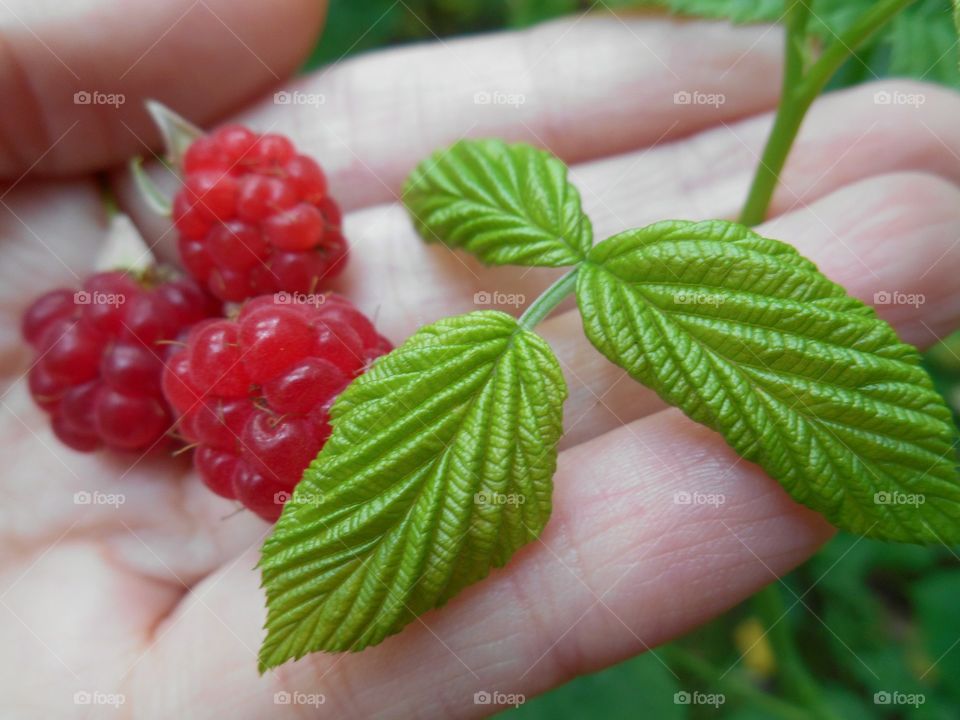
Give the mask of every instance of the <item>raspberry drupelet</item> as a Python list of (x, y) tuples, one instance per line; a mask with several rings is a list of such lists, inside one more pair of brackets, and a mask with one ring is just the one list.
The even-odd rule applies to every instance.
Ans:
[(183, 159), (183, 186), (173, 200), (173, 220), (179, 233), (178, 246), (182, 262), (192, 275), (222, 301), (239, 301), (258, 295), (280, 291), (309, 293), (326, 286), (330, 279), (341, 272), (347, 259), (347, 245), (341, 231), (341, 210), (328, 194), (325, 173), (313, 159), (298, 153), (288, 138), (274, 134), (258, 135), (243, 126), (227, 125), (192, 142)]
[(81, 290), (59, 289), (44, 294), (29, 307), (22, 319), (22, 334), (38, 356), (28, 375), (29, 390), (36, 403), (51, 416), (52, 429), (60, 441), (77, 451), (92, 451), (104, 446), (114, 450), (141, 451), (168, 445), (165, 436), (173, 421), (160, 389), (163, 367), (172, 350), (170, 343), (185, 329), (218, 311), (219, 307), (191, 278), (164, 279), (165, 271), (153, 270), (138, 276), (122, 272), (103, 272), (87, 278)]
[(330, 434), (328, 411), (337, 395), (376, 358), (392, 349), (390, 343), (376, 331), (371, 322), (347, 300), (339, 295), (312, 296), (324, 300), (311, 305), (294, 303), (291, 295), (257, 297), (245, 303), (235, 320), (224, 319), (204, 322), (192, 328), (185, 345), (172, 356), (163, 377), (164, 394), (179, 417), (179, 431), (184, 438), (197, 445), (193, 461), (206, 486), (221, 496), (235, 499), (267, 521), (276, 521), (287, 498)]

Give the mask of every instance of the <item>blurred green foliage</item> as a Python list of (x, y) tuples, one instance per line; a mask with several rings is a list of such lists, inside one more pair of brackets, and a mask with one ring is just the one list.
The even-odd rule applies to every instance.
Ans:
[[(306, 65), (311, 68), (337, 61), (356, 53), (385, 46), (505, 28), (521, 28), (564, 15), (587, 11), (607, 11), (618, 8), (665, 7), (715, 8), (712, 14), (729, 15), (731, 6), (741, 7), (740, 16), (744, 18), (776, 18), (781, 16), (783, 0), (608, 0), (601, 2), (586, 0), (365, 0), (361, 3), (344, 0), (331, 0), (326, 30)], [(950, 0), (919, 0), (896, 18), (887, 31), (861, 51), (839, 74), (833, 86), (842, 86), (888, 75), (904, 75), (960, 87), (960, 66), (957, 62), (956, 36)], [(837, 29), (872, 4), (872, 0), (814, 0), (825, 5), (824, 14), (833, 20), (824, 24)]]
[[(783, 653), (773, 647), (774, 667), (758, 668), (749, 659), (758, 647), (737, 647), (737, 629), (752, 620), (765, 631), (775, 623), (788, 623), (803, 665), (821, 691), (826, 710), (841, 718), (877, 718), (956, 719), (960, 714), (960, 612), (960, 569), (952, 549), (889, 544), (840, 534), (807, 563), (774, 587), (784, 603), (787, 618), (778, 621), (781, 613), (765, 614), (754, 598), (684, 638), (599, 673), (573, 681), (502, 715), (516, 720), (634, 717), (642, 707), (644, 718), (720, 718), (736, 720), (777, 717), (818, 720), (826, 714), (803, 710), (804, 703), (786, 698)], [(711, 706), (674, 703), (676, 692), (724, 693), (725, 701), (718, 710)], [(922, 696), (924, 702), (916, 707), (882, 702), (888, 697)], [(760, 638), (757, 644), (776, 643), (773, 630)], [(780, 705), (768, 705), (769, 697), (780, 698)]]
[[(896, 545), (840, 534), (807, 563), (768, 590), (680, 640), (590, 676), (584, 676), (502, 715), (518, 720), (606, 719), (643, 716), (659, 720), (722, 718), (726, 720), (760, 720), (775, 717), (818, 720), (823, 717), (936, 720), (960, 719), (960, 558), (956, 549)], [(602, 5), (580, 0), (331, 0), (327, 27), (307, 66), (311, 68), (337, 61), (355, 53), (385, 46), (504, 28), (523, 27), (561, 15), (598, 8), (656, 3), (612, 0)], [(872, 44), (849, 62), (832, 84), (837, 88), (889, 75), (904, 75), (960, 86), (955, 32), (948, 22), (951, 0), (920, 0), (882, 41)], [(960, 419), (960, 335), (954, 335), (928, 353), (926, 364)], [(725, 702), (719, 707), (678, 702), (694, 691), (724, 694)], [(813, 708), (804, 696), (804, 686), (812, 681), (824, 705)], [(913, 696), (924, 701), (916, 706), (884, 702)], [(770, 611), (771, 598), (787, 610), (786, 620), (778, 622), (780, 613)]]
[(331, 0), (327, 23), (323, 37), (308, 62), (308, 68), (336, 61), (355, 53), (379, 47), (510, 27), (523, 27), (552, 18), (588, 9), (595, 4), (584, 0), (368, 0), (360, 2), (345, 0)]

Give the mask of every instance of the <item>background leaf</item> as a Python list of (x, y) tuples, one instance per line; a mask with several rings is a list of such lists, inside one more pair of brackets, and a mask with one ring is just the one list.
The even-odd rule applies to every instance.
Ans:
[(526, 27), (557, 16), (575, 13), (579, 9), (580, 3), (576, 0), (514, 0), (506, 4), (506, 23), (512, 27)]
[(960, 35), (960, 0), (953, 0), (954, 10), (954, 18), (956, 30)]
[(464, 248), (489, 264), (511, 264), (558, 267), (575, 264), (581, 260), (593, 242), (590, 220), (582, 213), (579, 192), (567, 181), (567, 166), (551, 154), (524, 144), (509, 145), (497, 139), (461, 141), (436, 153), (416, 167), (405, 184), (403, 199), (420, 234), (429, 242), (438, 241), (452, 247)]
[(708, 18), (729, 20), (735, 23), (744, 23), (777, 22), (782, 20), (785, 10), (785, 0), (647, 0), (636, 4), (653, 5), (666, 8), (678, 14)]
[(955, 703), (960, 703), (960, 690), (955, 681), (960, 675), (960, 653), (956, 644), (960, 638), (960, 616), (957, 612), (957, 602), (960, 597), (960, 569), (954, 567), (932, 573), (914, 583), (909, 591), (919, 616), (922, 642), (926, 653), (926, 666), (922, 673), (931, 680), (938, 677), (953, 679), (945, 688), (952, 694)]
[(920, 0), (895, 17), (881, 44), (889, 48), (889, 75), (904, 76), (937, 82), (955, 87), (960, 87), (960, 51), (958, 47), (958, 30), (954, 23), (948, 3), (943, 0)]
[(579, 682), (571, 683), (504, 714), (514, 720), (528, 720), (553, 719), (561, 717), (596, 718), (626, 718), (635, 717), (638, 704), (642, 703), (644, 716), (658, 720), (683, 720), (689, 716), (689, 706), (676, 703), (674, 694), (682, 689), (677, 678), (662, 659), (652, 653), (647, 653), (601, 672), (581, 677)]
[(761, 237), (741, 225), (719, 221), (703, 223), (665, 222), (618, 235), (595, 246), (579, 272), (577, 293), (587, 336), (604, 355), (694, 419), (718, 431), (740, 455), (763, 466), (797, 500), (823, 514), (838, 527), (875, 537), (910, 542), (956, 541), (960, 536), (960, 492), (955, 469), (954, 432), (950, 414), (923, 367), (916, 349), (899, 341), (894, 331), (869, 308), (824, 277), (789, 245)]
[[(960, 87), (960, 51), (957, 47), (957, 35), (960, 30), (960, 21), (955, 25), (953, 12), (956, 0), (920, 0), (908, 6), (858, 50), (856, 58), (851, 59), (838, 75), (832, 87), (844, 86), (891, 75), (908, 77)], [(725, 20), (741, 24), (782, 22), (787, 0), (641, 0), (642, 4), (666, 8), (678, 14)], [(873, 6), (875, 0), (812, 0), (811, 33), (824, 41), (831, 41)]]
[(548, 519), (566, 387), (556, 359), (541, 337), (520, 328), (515, 319), (500, 312), (477, 312), (440, 321), (422, 329), (351, 384), (331, 410), (333, 434), (298, 486), (263, 551), (261, 566), (268, 599), (267, 638), (261, 650), (261, 669), (316, 651), (359, 650), (397, 632), (418, 615), (447, 601), (462, 588), (486, 576), (491, 566), (502, 566), (518, 548), (538, 536)]
[[(386, 0), (373, 0), (360, 4), (343, 0), (331, 0), (325, 31), (307, 66), (311, 68), (378, 46), (509, 27), (521, 27), (567, 14), (607, 9), (586, 0), (411, 0), (400, 4)], [(831, 83), (831, 88), (843, 87), (892, 75), (906, 76), (960, 87), (960, 51), (943, 46), (946, 38), (956, 39), (953, 18), (956, 0), (919, 0), (907, 8), (885, 29), (863, 46), (854, 58), (847, 62)], [(784, 12), (784, 0), (608, 0), (605, 7), (618, 10), (640, 7), (664, 8), (678, 14), (728, 20), (739, 23), (771, 23), (780, 21)], [(829, 39), (872, 5), (874, 0), (813, 0), (814, 17), (810, 29), (822, 39)]]

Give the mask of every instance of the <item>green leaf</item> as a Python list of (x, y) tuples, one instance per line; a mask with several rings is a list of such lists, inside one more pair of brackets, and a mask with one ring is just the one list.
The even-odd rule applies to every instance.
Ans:
[[(366, 0), (362, 3), (348, 2), (329, 2), (323, 33), (306, 64), (308, 69), (313, 69), (328, 63), (336, 63), (350, 55), (395, 43), (400, 40), (400, 28), (405, 14), (424, 11), (411, 1), (412, 7), (398, 3), (394, 0)], [(433, 37), (427, 34), (428, 27), (423, 30), (423, 37)]]
[(960, 35), (960, 0), (953, 0), (954, 12), (954, 22), (958, 35)]
[(781, 20), (785, 12), (785, 0), (647, 0), (644, 4), (663, 7), (679, 14), (708, 18), (728, 20), (735, 23), (745, 23), (776, 22)]
[(505, 7), (508, 27), (525, 27), (551, 19), (558, 16), (575, 13), (578, 9), (578, 0), (514, 0)]
[[(904, 76), (933, 81), (960, 88), (960, 68), (956, 41), (960, 26), (960, 0), (920, 0), (908, 6), (857, 51), (857, 59), (851, 60), (832, 85), (842, 86), (886, 76)], [(783, 22), (786, 6), (785, 0), (639, 0), (639, 4), (665, 8), (677, 14), (725, 20), (740, 24)], [(822, 41), (832, 41), (874, 5), (874, 0), (811, 0), (812, 15), (808, 31)]]
[(495, 139), (482, 140), (463, 140), (444, 150), (439, 151), (417, 166), (406, 182), (403, 198), (419, 233), (429, 242), (439, 241), (451, 247), (463, 248), (487, 263), (562, 267), (580, 262), (592, 244), (592, 229), (589, 219), (582, 211), (579, 193), (567, 179), (567, 167), (550, 153), (522, 144), (509, 145)]
[(687, 720), (689, 706), (676, 703), (673, 695), (682, 689), (670, 662), (661, 659), (658, 652), (656, 656), (652, 653), (643, 654), (596, 673), (577, 677), (561, 686), (536, 697), (528, 698), (526, 702), (500, 716), (512, 720), (579, 720), (583, 718), (621, 718), (636, 717), (638, 704), (642, 703), (645, 712), (642, 716), (662, 720)]
[[(789, 0), (644, 0), (643, 4), (662, 7), (681, 15), (727, 20), (736, 24), (779, 23), (784, 21)], [(861, 16), (873, 6), (875, 0), (807, 0), (811, 10), (809, 29), (813, 34), (822, 38), (831, 39), (851, 26)]]
[(908, 584), (906, 590), (913, 600), (914, 615), (919, 624), (920, 638), (924, 646), (929, 675), (924, 670), (924, 680), (939, 681), (944, 691), (953, 695), (955, 702), (960, 702), (960, 688), (954, 680), (960, 672), (960, 653), (955, 652), (960, 632), (960, 615), (955, 611), (960, 590), (960, 570), (953, 568), (930, 572)]
[(557, 443), (562, 431), (562, 405), (568, 391), (549, 345), (504, 313), (485, 311), (449, 318), (423, 328), (352, 383), (340, 396), (331, 411), (333, 434), (296, 489), (262, 552), (261, 566), (268, 599), (267, 637), (259, 655), (261, 670), (316, 650), (335, 651), (359, 650), (397, 632), (418, 615), (444, 603), (464, 587), (485, 577), (491, 567), (503, 566), (517, 549), (538, 536), (549, 517)]
[(834, 525), (863, 535), (910, 542), (960, 539), (960, 493), (955, 468), (954, 433), (949, 412), (920, 363), (920, 356), (868, 307), (825, 278), (789, 245), (762, 237), (740, 225), (718, 221), (705, 223), (667, 222), (620, 234), (595, 246), (579, 272), (577, 294), (587, 336), (603, 354), (692, 418), (720, 432), (739, 455), (760, 465), (798, 501), (824, 514)]
[(957, 48), (957, 31), (949, 0), (921, 0), (908, 8), (895, 17), (890, 26), (885, 43), (889, 48), (890, 56), (888, 73), (892, 75), (912, 77), (960, 88), (960, 53)]

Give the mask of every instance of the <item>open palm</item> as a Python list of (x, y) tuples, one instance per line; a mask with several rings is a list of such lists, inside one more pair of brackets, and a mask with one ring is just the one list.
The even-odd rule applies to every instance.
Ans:
[[(92, 171), (109, 169), (155, 142), (140, 101), (153, 96), (202, 124), (224, 119), (232, 109), (263, 97), (239, 118), (258, 130), (284, 132), (325, 165), (333, 192), (344, 207), (353, 259), (335, 287), (356, 302), (394, 343), (439, 317), (476, 309), (475, 293), (521, 296), (501, 310), (516, 313), (556, 276), (549, 269), (483, 268), (469, 257), (420, 242), (396, 199), (404, 175), (428, 153), (463, 136), (495, 136), (542, 145), (568, 161), (599, 238), (658, 219), (732, 217), (738, 209), (769, 125), (778, 85), (779, 32), (642, 17), (587, 16), (516, 33), (392, 50), (347, 62), (288, 86), (301, 103), (274, 103), (274, 86), (297, 66), (323, 16), (315, 0), (128, 3), (122, 19), (105, 3), (67, 1), (54, 22), (28, 0), (0, 9), (2, 50), (11, 60), (0, 73), (0, 92), (17, 101), (0, 122), (0, 334), (3, 389), (0, 398), (0, 710), (4, 717), (112, 717), (115, 711), (140, 718), (297, 717), (315, 714), (333, 717), (482, 716), (495, 708), (473, 702), (476, 691), (534, 694), (664, 642), (720, 613), (805, 560), (832, 532), (822, 520), (797, 505), (754, 465), (737, 458), (720, 437), (667, 408), (589, 347), (574, 313), (559, 313), (539, 328), (556, 351), (570, 387), (552, 517), (542, 538), (520, 551), (508, 566), (375, 648), (349, 655), (318, 654), (258, 677), (255, 665), (265, 612), (255, 561), (268, 525), (204, 489), (184, 458), (76, 454), (57, 443), (26, 390), (27, 353), (18, 338), (18, 316), (34, 295), (88, 273), (105, 240), (106, 219)], [(874, 85), (828, 96), (811, 112), (763, 233), (793, 243), (829, 276), (869, 303), (880, 292), (914, 293), (925, 303), (879, 307), (907, 341), (926, 347), (960, 321), (960, 190), (959, 99), (946, 91), (918, 85), (922, 106), (876, 106)], [(111, 182), (122, 205), (161, 259), (173, 260), (170, 227), (143, 207), (124, 172)], [(74, 105), (74, 91), (124, 92), (127, 101), (119, 108)], [(693, 492), (711, 494), (716, 503), (678, 502)], [(714, 100), (684, 103), (678, 92)], [(65, 18), (88, 32), (72, 33)]]

